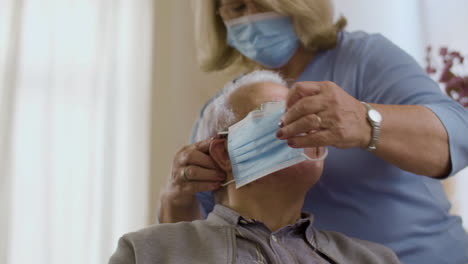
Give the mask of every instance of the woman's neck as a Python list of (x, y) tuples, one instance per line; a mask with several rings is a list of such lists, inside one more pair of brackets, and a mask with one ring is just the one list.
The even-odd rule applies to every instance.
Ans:
[(278, 69), (279, 73), (288, 81), (296, 81), (303, 72), (307, 66), (313, 58), (316, 52), (308, 51), (301, 45), (296, 52), (286, 65)]

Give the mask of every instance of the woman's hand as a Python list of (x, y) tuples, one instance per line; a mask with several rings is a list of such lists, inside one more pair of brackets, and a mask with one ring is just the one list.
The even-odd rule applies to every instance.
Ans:
[[(363, 104), (345, 92), (342, 88), (331, 82), (301, 82), (295, 84), (288, 94), (286, 111), (282, 118), (282, 127), (277, 132), (278, 138), (286, 140), (291, 147), (300, 148), (322, 146), (334, 146), (340, 148), (360, 147), (366, 149), (371, 138), (371, 127), (367, 120), (366, 108)], [(445, 176), (450, 172), (451, 167), (447, 133), (439, 118), (430, 110), (423, 106), (415, 105), (394, 105), (372, 104), (383, 116), (377, 150), (371, 151), (378, 157), (404, 170), (418, 174), (437, 178)]]
[(196, 192), (211, 191), (218, 189), (225, 180), (226, 176), (216, 165), (209, 155), (209, 147), (212, 139), (208, 139), (183, 147), (175, 156), (173, 162), (171, 176), (160, 196), (161, 203), (159, 215), (160, 222), (169, 222), (190, 221), (201, 218), (200, 206), (195, 196)]
[(290, 91), (287, 98), (286, 111), (282, 118), (282, 128), (278, 129), (277, 136), (280, 139), (287, 140), (288, 145), (297, 148), (324, 146), (332, 146), (340, 148), (344, 148), (357, 147), (366, 148), (370, 140), (371, 134), (371, 127), (366, 118), (366, 109), (364, 105), (344, 91), (341, 87), (332, 82), (297, 82)]

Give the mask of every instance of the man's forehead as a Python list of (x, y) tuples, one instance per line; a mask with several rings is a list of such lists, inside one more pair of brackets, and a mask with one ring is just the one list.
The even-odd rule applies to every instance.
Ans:
[(233, 111), (237, 117), (243, 117), (252, 111), (258, 108), (262, 104), (266, 102), (277, 101), (284, 101), (286, 98), (288, 92), (288, 88), (284, 86), (277, 83), (269, 82), (260, 82), (241, 87), (235, 92), (231, 95), (230, 99), (230, 103)]

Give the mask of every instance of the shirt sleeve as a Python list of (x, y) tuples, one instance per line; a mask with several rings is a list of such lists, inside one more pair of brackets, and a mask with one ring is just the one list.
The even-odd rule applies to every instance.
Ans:
[(468, 110), (463, 108), (460, 104), (443, 94), (436, 82), (430, 78), (414, 59), (404, 51), (388, 40), (380, 34), (371, 35), (361, 50), (363, 61), (359, 69), (362, 91), (362, 100), (375, 103), (386, 104), (421, 105), (426, 107), (432, 111), (440, 119), (448, 134), (449, 142), (451, 164), (452, 169), (449, 175), (453, 175), (468, 165), (468, 141), (465, 136), (468, 129)]

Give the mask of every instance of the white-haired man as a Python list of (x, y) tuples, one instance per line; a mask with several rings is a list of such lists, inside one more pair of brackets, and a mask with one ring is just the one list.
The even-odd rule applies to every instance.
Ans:
[[(271, 113), (276, 113), (286, 98), (288, 90), (283, 80), (272, 72), (258, 71), (245, 76), (225, 87), (221, 95), (212, 103), (210, 118), (202, 121), (201, 132), (204, 137), (212, 137), (224, 131), (228, 131), (227, 139), (220, 137), (213, 139), (210, 146), (210, 155), (218, 167), (227, 174), (227, 185), (216, 193), (217, 204), (206, 220), (155, 225), (136, 232), (127, 234), (120, 239), (118, 248), (110, 260), (110, 264), (131, 263), (357, 263), (361, 264), (400, 263), (392, 251), (380, 245), (344, 236), (339, 233), (314, 230), (313, 225), (313, 217), (301, 211), (306, 193), (317, 181), (322, 173), (323, 163), (319, 158), (325, 153), (324, 149), (307, 149), (307, 157), (317, 160), (311, 161), (300, 157), (302, 153), (277, 143), (274, 130), (269, 134), (267, 127), (273, 122), (277, 127), (277, 121)], [(252, 131), (264, 134), (251, 137)], [(283, 150), (285, 155), (274, 155)], [(234, 180), (235, 184), (228, 184)]]

